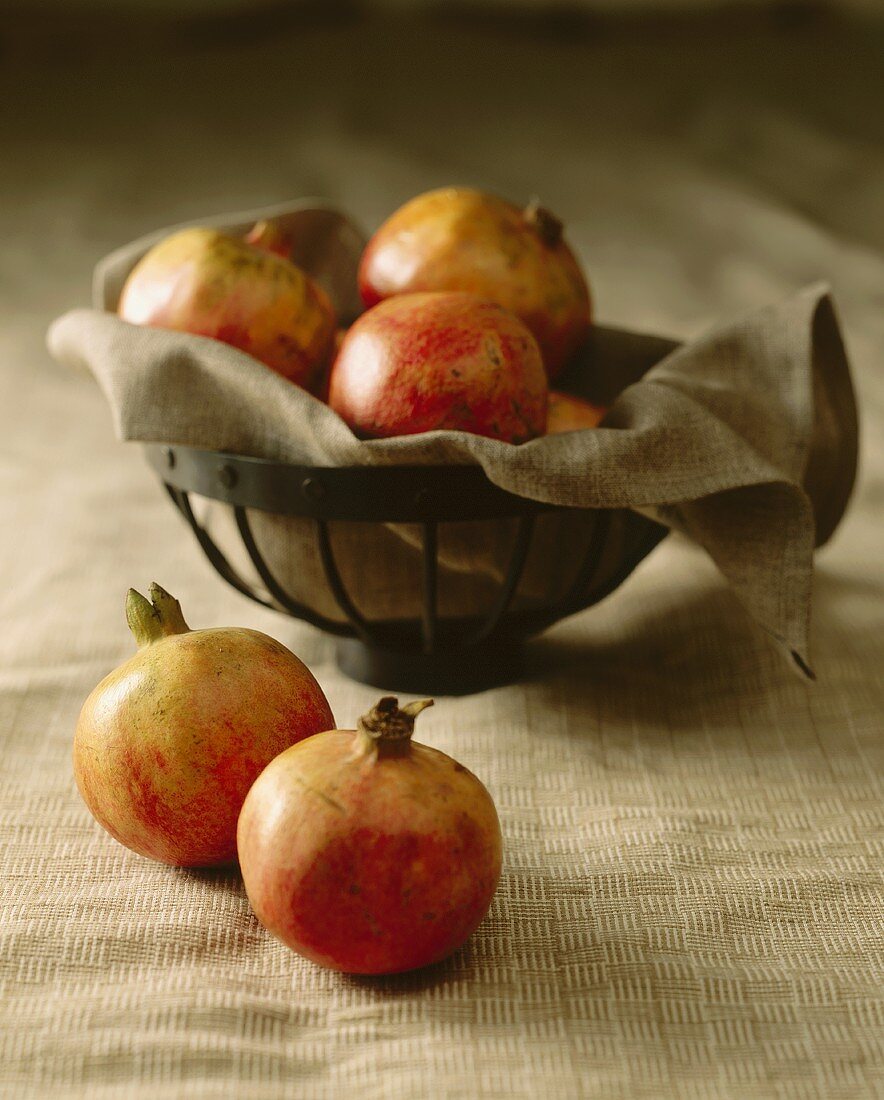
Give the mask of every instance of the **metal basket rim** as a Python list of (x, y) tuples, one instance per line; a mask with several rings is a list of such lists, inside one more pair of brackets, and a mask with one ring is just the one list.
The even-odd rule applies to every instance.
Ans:
[[(511, 494), (491, 483), (480, 466), (315, 467), (276, 462), (222, 451), (148, 443), (146, 456), (216, 572), (239, 592), (262, 605), (306, 621), (347, 642), (338, 655), (343, 668), (368, 683), (400, 684), (400, 690), (460, 692), (484, 681), (500, 663), (501, 644), (508, 648), (611, 593), (667, 533), (664, 527), (628, 509), (577, 509), (537, 502)], [(421, 535), (421, 608), (419, 616), (399, 621), (369, 618), (356, 606), (340, 571), (330, 531), (335, 520), (417, 524)], [(466, 619), (439, 616), (439, 524), (470, 519), (515, 520), (510, 555), (498, 590), (490, 604)], [(327, 585), (343, 616), (342, 622), (314, 609), (284, 587), (257, 542), (249, 515), (251, 509), (309, 519)], [(533, 608), (515, 609), (511, 606), (527, 562), (538, 516), (543, 513), (591, 513), (592, 523), (583, 559), (564, 593)], [(232, 564), (190, 504), (191, 493), (231, 505), (242, 542), (261, 580), (263, 593)], [(629, 513), (636, 540), (616, 571), (593, 590), (609, 531), (617, 513)]]
[(328, 520), (391, 522), (445, 522), (525, 516), (552, 511), (585, 511), (598, 510), (544, 502), (517, 495), (494, 484), (479, 464), (351, 466), (321, 466), (296, 464), (185, 445), (152, 443), (143, 444), (149, 463), (164, 483), (174, 488), (226, 503), (291, 516), (307, 516)]

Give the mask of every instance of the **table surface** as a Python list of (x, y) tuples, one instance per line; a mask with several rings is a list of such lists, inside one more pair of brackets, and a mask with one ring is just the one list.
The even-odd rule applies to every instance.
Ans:
[[(475, 22), (315, 22), (245, 35), (237, 24), (167, 30), (159, 25), (31, 28), (0, 74), (7, 134), (0, 164), (0, 386), (0, 747), (0, 862), (0, 1091), (4, 1096), (65, 1097), (388, 1097), (865, 1097), (884, 1090), (884, 814), (880, 790), (884, 649), (881, 530), (884, 495), (884, 311), (884, 144), (873, 106), (884, 73), (883, 28), (819, 16), (793, 26), (735, 15), (667, 23), (601, 22), (563, 39)], [(423, 739), (454, 755), (485, 779), (499, 807), (507, 852), (492, 913), (462, 952), (426, 973), (363, 981), (321, 970), (285, 950), (256, 925), (236, 874), (174, 871), (132, 856), (95, 827), (75, 791), (68, 755), (77, 712), (90, 687), (133, 650), (121, 613), (124, 590), (156, 580), (180, 596), (192, 625), (249, 624), (282, 639), (316, 671), (340, 723), (348, 726), (378, 695), (337, 672), (328, 638), (246, 602), (211, 573), (135, 447), (116, 443), (104, 399), (88, 378), (64, 374), (47, 357), (42, 336), (52, 315), (87, 301), (90, 267), (108, 249), (156, 226), (312, 193), (333, 199), (372, 226), (409, 194), (445, 182), (472, 182), (518, 198), (536, 191), (567, 220), (605, 322), (683, 338), (822, 277), (832, 282), (854, 363), (863, 428), (861, 480), (845, 523), (817, 561), (813, 645), (817, 684), (800, 681), (751, 623), (706, 558), (682, 540), (669, 539), (610, 600), (558, 626), (538, 643), (527, 682), (437, 704), (422, 720)]]

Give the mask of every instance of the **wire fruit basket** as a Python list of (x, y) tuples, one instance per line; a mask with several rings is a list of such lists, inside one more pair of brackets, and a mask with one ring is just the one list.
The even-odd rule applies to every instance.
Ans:
[[(336, 637), (338, 665), (351, 678), (389, 690), (431, 694), (463, 694), (518, 678), (523, 666), (524, 642), (560, 620), (598, 602), (620, 585), (666, 534), (668, 529), (628, 509), (571, 509), (519, 497), (493, 484), (479, 466), (389, 466), (325, 467), (300, 466), (191, 447), (148, 444), (146, 456), (216, 572), (239, 592), (264, 606), (305, 621)], [(419, 566), (414, 578), (414, 613), (402, 618), (370, 616), (360, 604), (358, 577), (344, 573), (336, 554), (332, 528), (350, 524), (412, 525), (419, 533)], [(449, 614), (439, 607), (446, 574), (440, 559), (440, 536), (447, 524), (504, 522), (506, 535), (502, 564), (488, 598), (467, 613)], [(307, 535), (321, 565), (321, 582), (341, 617), (332, 618), (291, 593), (256, 536), (255, 513), (308, 520)], [(527, 598), (519, 593), (541, 524), (552, 519), (567, 524), (578, 518), (581, 543), (566, 576), (551, 576), (548, 590)], [(243, 571), (198, 515), (193, 496), (227, 507), (251, 569)], [(360, 568), (371, 571), (374, 562), (368, 555)]]

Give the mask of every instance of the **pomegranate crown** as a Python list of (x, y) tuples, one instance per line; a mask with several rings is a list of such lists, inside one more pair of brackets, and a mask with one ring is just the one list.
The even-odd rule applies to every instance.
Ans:
[(398, 698), (391, 696), (385, 696), (380, 699), (370, 711), (358, 720), (358, 730), (374, 742), (380, 745), (391, 746), (397, 744), (407, 744), (413, 733), (416, 716), (434, 703), (432, 699), (416, 700), (400, 708)]
[(274, 219), (262, 219), (256, 223), (244, 238), (246, 242), (262, 251), (274, 254), (288, 260), (292, 260), (292, 241), (289, 233), (284, 230), (280, 222)]
[(183, 617), (179, 602), (154, 581), (149, 588), (150, 601), (134, 589), (129, 589), (126, 600), (126, 613), (127, 623), (140, 648), (175, 634), (188, 633), (190, 629)]

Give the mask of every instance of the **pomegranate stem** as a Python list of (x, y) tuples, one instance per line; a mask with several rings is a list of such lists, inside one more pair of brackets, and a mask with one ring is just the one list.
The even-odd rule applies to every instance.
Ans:
[(187, 633), (190, 629), (183, 617), (179, 602), (155, 582), (150, 585), (150, 601), (134, 589), (129, 589), (126, 600), (126, 615), (127, 623), (140, 648), (172, 635)]
[(537, 232), (544, 244), (553, 247), (561, 241), (563, 232), (563, 223), (545, 207), (541, 206), (537, 198), (533, 198), (525, 208), (522, 215), (525, 222)]

